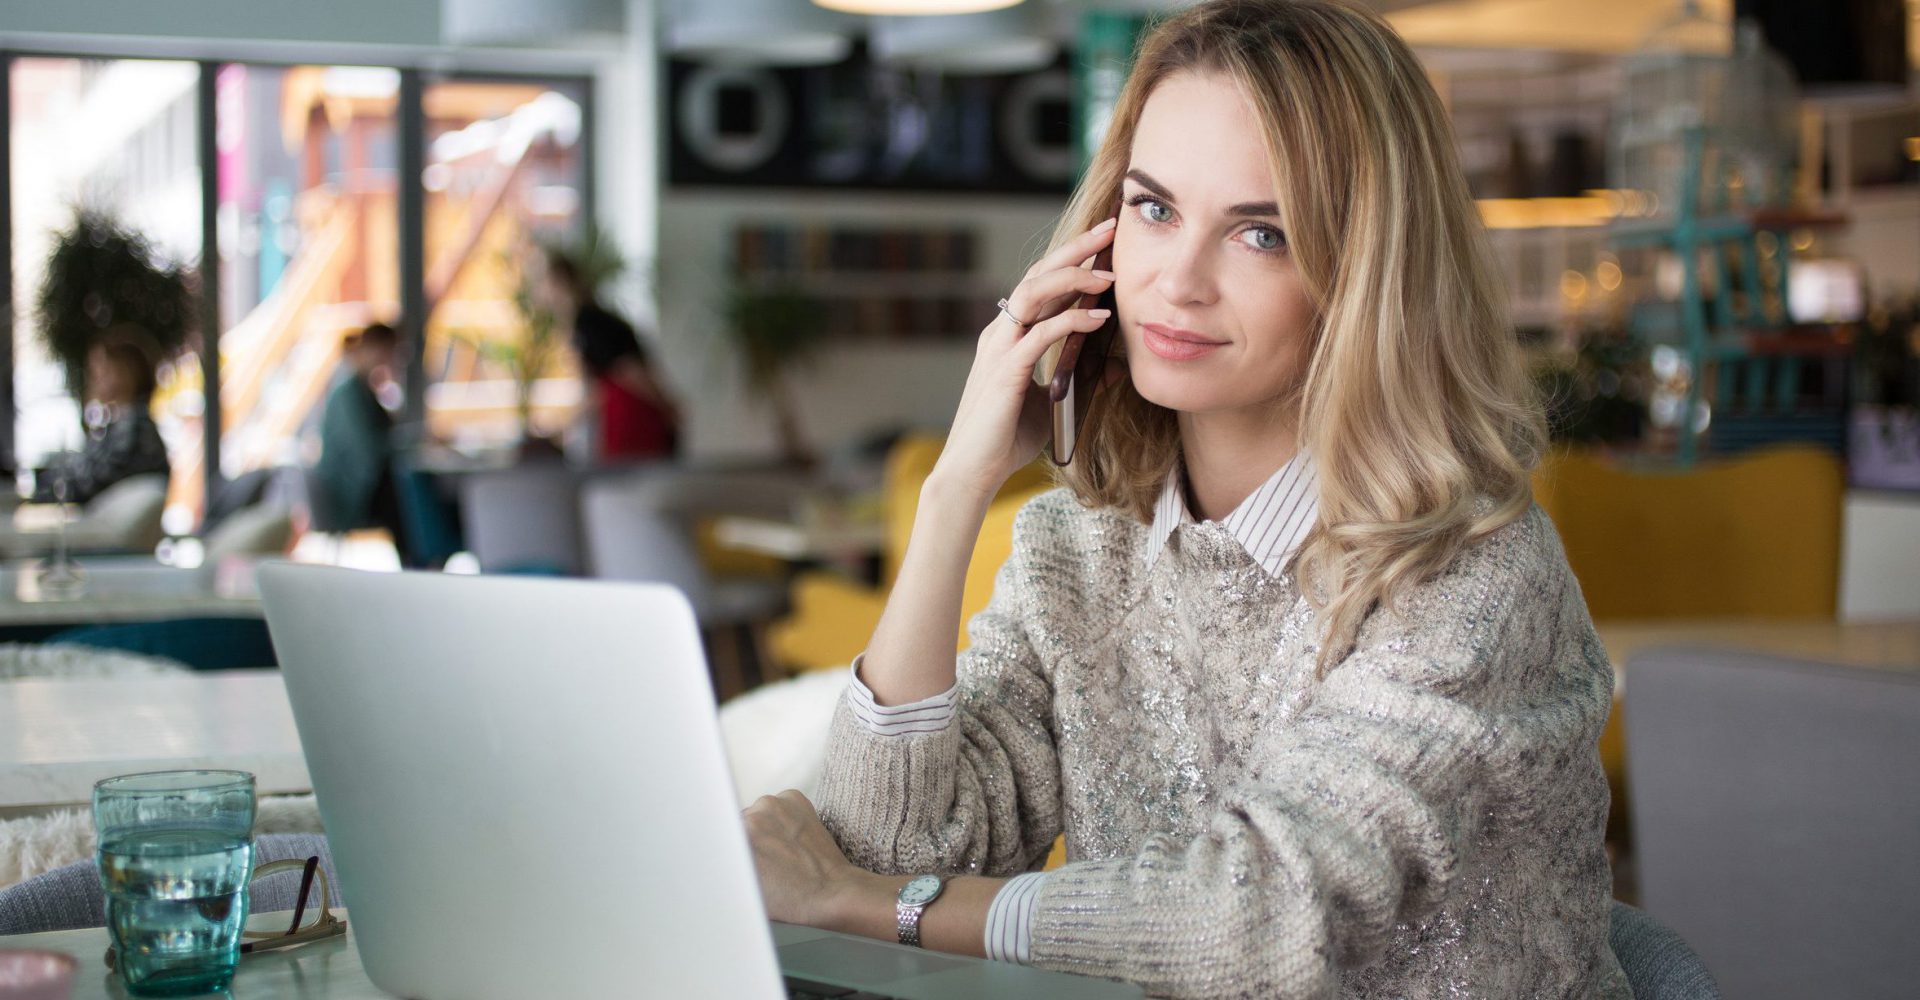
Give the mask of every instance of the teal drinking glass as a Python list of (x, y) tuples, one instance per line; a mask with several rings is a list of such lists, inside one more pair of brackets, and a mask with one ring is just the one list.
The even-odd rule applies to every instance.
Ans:
[(97, 857), (104, 891), (107, 923), (117, 955), (116, 964), (128, 992), (138, 996), (179, 996), (226, 990), (238, 963), (252, 861), (251, 832), (255, 814), (255, 777), (248, 772), (199, 770), (144, 773), (105, 779), (94, 786), (93, 809), (99, 844)]

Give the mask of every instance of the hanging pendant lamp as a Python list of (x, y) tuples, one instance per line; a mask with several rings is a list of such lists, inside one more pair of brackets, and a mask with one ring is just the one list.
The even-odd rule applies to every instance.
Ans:
[(1052, 64), (1060, 48), (1036, 3), (977, 13), (939, 16), (877, 17), (870, 22), (869, 37), (871, 52), (876, 60), (894, 65), (956, 73), (1014, 73), (1040, 69)]
[(778, 66), (829, 65), (843, 60), (851, 50), (853, 38), (860, 28), (859, 19), (798, 0), (675, 0), (669, 5), (665, 36), (668, 50), (675, 56), (712, 62), (731, 62)]

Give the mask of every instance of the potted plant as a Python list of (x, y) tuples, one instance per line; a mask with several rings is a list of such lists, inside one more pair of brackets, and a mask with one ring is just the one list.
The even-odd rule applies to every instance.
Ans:
[(534, 387), (565, 351), (566, 341), (559, 319), (541, 292), (536, 276), (512, 252), (503, 256), (503, 265), (516, 274), (512, 306), (518, 321), (506, 338), (465, 330), (452, 334), (474, 350), (481, 360), (503, 371), (513, 382), (513, 412), (520, 431), (520, 452), (547, 451), (550, 445), (541, 445), (534, 431)]
[(154, 363), (171, 356), (187, 344), (194, 332), (195, 301), (192, 271), (182, 266), (163, 262), (147, 239), (99, 209), (80, 208), (71, 226), (56, 236), (36, 303), (40, 333), (50, 353), (63, 365), (70, 394), (84, 401), (87, 357), (91, 348), (110, 327), (134, 327), (142, 332), (155, 352)]
[(809, 360), (823, 343), (827, 329), (826, 310), (817, 299), (789, 285), (759, 286), (742, 282), (731, 290), (725, 312), (729, 332), (747, 383), (771, 410), (783, 460), (794, 466), (810, 466), (815, 459), (800, 424), (797, 409), (786, 376), (789, 371)]
[(1645, 426), (1651, 379), (1646, 344), (1623, 327), (1600, 325), (1580, 330), (1573, 356), (1542, 361), (1534, 370), (1535, 387), (1548, 413), (1551, 440), (1557, 445), (1572, 445), (1602, 449), (1632, 450), (1639, 445)]
[(610, 236), (597, 225), (589, 224), (582, 236), (573, 242), (543, 241), (538, 245), (546, 258), (563, 257), (575, 267), (588, 290), (597, 297), (605, 286), (627, 270), (628, 264), (622, 252)]
[(1881, 303), (1872, 309), (1861, 325), (1855, 353), (1856, 403), (1850, 416), (1849, 451), (1849, 477), (1854, 486), (1871, 489), (1920, 490), (1920, 293)]

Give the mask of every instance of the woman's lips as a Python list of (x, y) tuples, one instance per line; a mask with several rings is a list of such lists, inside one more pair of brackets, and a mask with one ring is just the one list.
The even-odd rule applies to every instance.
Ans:
[(1155, 355), (1170, 361), (1183, 361), (1197, 359), (1225, 345), (1225, 342), (1208, 339), (1195, 332), (1154, 323), (1144, 323), (1141, 327), (1145, 344)]

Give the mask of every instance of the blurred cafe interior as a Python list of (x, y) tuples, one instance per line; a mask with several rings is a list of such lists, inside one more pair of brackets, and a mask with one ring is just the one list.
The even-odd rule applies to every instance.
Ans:
[[(260, 589), (260, 567), (289, 561), (388, 574), (668, 584), (691, 606), (738, 809), (787, 788), (814, 795), (833, 768), (850, 666), (876, 636), (983, 337), (1049, 241), (1110, 123), (1143, 37), (1192, 4), (1173, 0), (335, 0), (326, 3), (68, 0), (0, 5), (0, 461), (15, 480), (0, 538), (0, 947), (80, 954), (79, 997), (100, 986), (94, 782), (119, 774), (215, 767), (254, 775), (256, 859), (326, 853), (326, 829)], [(1667, 997), (1913, 997), (1920, 970), (1920, 245), (1920, 0), (1354, 0), (1406, 40), (1443, 107), (1552, 445), (1530, 474), (1613, 672), (1613, 708), (1597, 735), (1614, 906), (1608, 940), (1636, 994)], [(1063, 481), (1039, 453), (987, 502), (958, 593), (961, 627), (1014, 584), (1015, 516)], [(50, 921), (37, 906), (61, 875), (91, 894), (92, 923)], [(271, 979), (270, 958), (242, 957), (235, 985), (287, 996), (353, 996)], [(635, 634), (622, 665), (644, 679), (657, 646)], [(1073, 866), (1081, 848), (1062, 841), (1036, 871)], [(459, 620), (418, 620), (420, 635), (466, 628)], [(354, 910), (352, 874), (334, 904)]]

